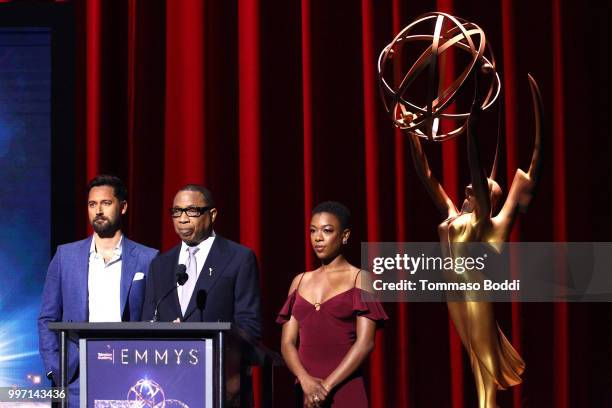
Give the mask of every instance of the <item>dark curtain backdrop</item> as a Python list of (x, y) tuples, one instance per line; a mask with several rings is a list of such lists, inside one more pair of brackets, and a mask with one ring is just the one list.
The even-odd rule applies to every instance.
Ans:
[[(76, 155), (74, 159), (76, 202), (85, 203), (85, 182), (98, 173), (116, 173), (130, 184), (128, 234), (135, 240), (166, 251), (178, 242), (167, 214), (174, 192), (186, 182), (203, 183), (215, 193), (219, 209), (217, 232), (254, 249), (260, 261), (265, 344), (278, 351), (280, 328), (274, 322), (294, 275), (317, 266), (306, 237), (310, 210), (319, 200), (334, 199), (349, 205), (355, 217), (349, 259), (358, 264), (360, 241), (437, 241), (436, 226), (441, 220), (415, 174), (404, 136), (393, 129), (379, 101), (375, 66), (379, 51), (414, 17), (431, 10), (447, 11), (480, 24), (492, 44), (502, 77), (505, 142), (499, 180), (505, 191), (517, 166), (527, 167), (533, 139), (531, 103), (526, 76), (531, 71), (540, 83), (546, 111), (545, 171), (536, 200), (518, 223), (511, 239), (527, 241), (606, 241), (612, 224), (609, 211), (610, 171), (607, 99), (609, 92), (609, 5), (590, 1), (382, 0), (81, 0), (59, 4), (76, 8)], [(607, 304), (497, 304), (498, 323), (527, 361), (524, 384), (499, 396), (500, 407), (610, 407), (611, 307)], [(377, 335), (376, 346), (367, 368), (372, 407), (476, 407), (475, 389), (466, 355), (452, 327), (444, 304), (385, 304), (392, 321)], [(426, 148), (433, 166), (452, 197), (459, 199), (468, 180), (464, 139)], [(276, 406), (290, 406), (293, 379), (284, 368), (276, 372)], [(497, 132), (497, 114), (490, 114), (482, 125), (491, 132), (484, 144), (492, 146)], [(75, 239), (87, 233), (85, 204), (76, 216)]]

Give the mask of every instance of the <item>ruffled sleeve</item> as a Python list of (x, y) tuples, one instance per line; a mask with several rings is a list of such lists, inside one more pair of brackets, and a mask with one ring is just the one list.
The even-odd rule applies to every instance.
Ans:
[(376, 322), (378, 327), (382, 327), (385, 321), (389, 319), (381, 304), (369, 293), (358, 288), (353, 291), (353, 310), (357, 315), (366, 317)]
[(282, 308), (279, 312), (277, 316), (276, 323), (283, 324), (290, 320), (292, 313), (293, 306), (295, 302), (296, 294), (297, 290), (294, 290), (288, 297), (285, 303)]

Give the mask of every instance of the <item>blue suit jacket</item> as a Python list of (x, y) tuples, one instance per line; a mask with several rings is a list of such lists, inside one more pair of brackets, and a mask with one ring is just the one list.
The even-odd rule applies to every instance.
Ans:
[[(55, 375), (59, 375), (59, 344), (57, 334), (46, 327), (49, 322), (87, 322), (89, 313), (88, 308), (88, 276), (89, 254), (92, 238), (91, 236), (83, 240), (59, 246), (48, 268), (41, 301), (41, 309), (38, 321), (39, 341), (39, 348), (46, 372), (52, 371)], [(140, 321), (146, 285), (146, 276), (151, 260), (157, 255), (158, 251), (129, 240), (124, 234), (122, 239), (120, 304), (123, 321)], [(68, 377), (69, 381), (76, 376), (78, 364), (78, 346), (70, 341), (69, 348)], [(143, 272), (145, 279), (133, 281), (136, 272)]]
[(215, 238), (197, 281), (189, 305), (183, 317), (176, 289), (164, 297), (176, 284), (175, 271), (178, 261), (181, 244), (157, 257), (151, 264), (147, 281), (146, 298), (143, 313), (143, 321), (152, 320), (157, 302), (161, 301), (158, 307), (159, 321), (172, 321), (179, 317), (184, 321), (216, 322), (221, 321), (235, 323), (252, 336), (261, 337), (260, 292), (258, 281), (258, 269), (255, 254), (246, 247), (217, 235)]

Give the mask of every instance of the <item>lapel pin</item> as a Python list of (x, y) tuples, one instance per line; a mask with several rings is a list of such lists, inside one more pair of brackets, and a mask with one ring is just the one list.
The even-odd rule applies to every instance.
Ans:
[(209, 267), (209, 276), (212, 276), (213, 268), (211, 267)]

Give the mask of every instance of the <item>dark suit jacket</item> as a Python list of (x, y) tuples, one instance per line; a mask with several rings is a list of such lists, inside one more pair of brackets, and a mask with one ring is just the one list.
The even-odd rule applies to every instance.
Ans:
[[(199, 275), (190, 303), (183, 317), (176, 289), (162, 299), (164, 295), (176, 285), (175, 271), (178, 261), (181, 244), (157, 257), (151, 264), (148, 276), (143, 316), (143, 320), (147, 321), (153, 319), (156, 303), (161, 300), (158, 309), (159, 321), (172, 321), (179, 317), (183, 321), (218, 322), (234, 322), (249, 334), (258, 338), (261, 334), (260, 307), (260, 296), (257, 261), (253, 251), (241, 245), (217, 235)], [(208, 273), (212, 267), (212, 274)]]
[[(92, 238), (91, 236), (83, 240), (58, 246), (57, 250), (48, 268), (41, 300), (41, 309), (38, 321), (39, 347), (46, 372), (52, 371), (55, 375), (59, 375), (59, 346), (57, 334), (46, 327), (49, 322), (87, 322), (89, 313), (88, 308), (88, 276), (89, 254)], [(130, 240), (124, 235), (122, 239), (120, 305), (123, 321), (140, 321), (146, 285), (146, 277), (150, 262), (159, 252)], [(69, 342), (69, 351), (68, 380), (72, 379), (75, 375), (78, 364), (78, 352), (76, 344)], [(133, 280), (137, 272), (141, 272), (142, 279)]]

